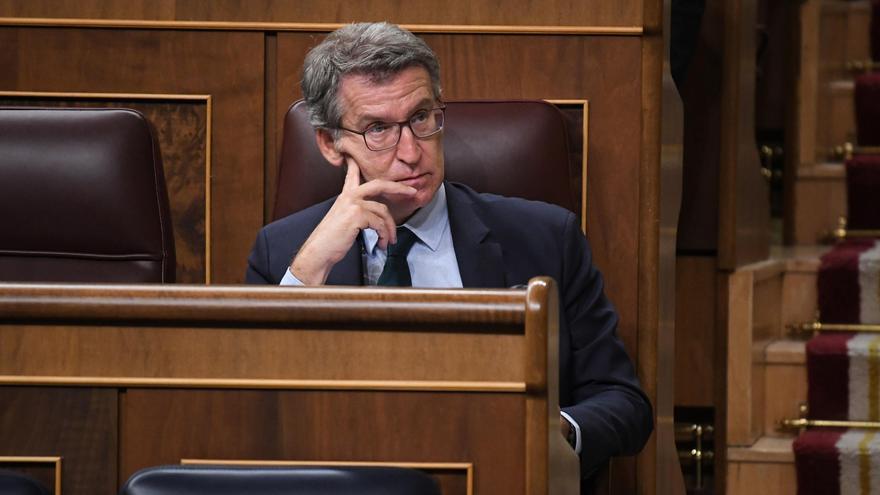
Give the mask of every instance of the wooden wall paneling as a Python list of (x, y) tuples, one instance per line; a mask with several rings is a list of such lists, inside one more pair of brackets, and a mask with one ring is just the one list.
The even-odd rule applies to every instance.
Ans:
[(315, 0), (288, 2), (281, 0), (190, 0), (181, 1), (163, 0), (157, 2), (116, 0), (108, 2), (99, 0), (71, 1), (34, 0), (30, 1), (5, 0), (0, 3), (0, 17), (74, 18), (203, 21), (324, 23), (381, 20), (404, 24), (461, 25), (594, 26), (642, 27), (642, 3), (637, 0), (627, 0), (616, 2), (587, 2), (573, 3), (562, 0), (549, 0), (538, 3), (523, 1), (505, 4), (503, 8), (491, 1), (451, 0), (442, 4), (430, 0), (349, 2), (341, 1), (323, 2)]
[[(638, 301), (638, 367), (644, 388), (653, 402), (656, 419), (654, 434), (638, 458), (634, 479), (638, 493), (684, 493), (684, 483), (674, 439), (674, 341), (676, 229), (681, 199), (683, 124), (682, 103), (671, 77), (668, 60), (669, 46), (662, 33), (670, 30), (671, 2), (654, 1), (644, 3), (646, 33), (641, 42), (641, 100), (642, 104), (639, 178)], [(631, 493), (619, 475), (614, 478), (613, 491), (617, 493)]]
[(173, 19), (177, 0), (142, 0), (120, 1), (87, 0), (82, 2), (70, 1), (69, 0), (32, 2), (24, 0), (0, 0), (0, 10), (3, 16), (14, 17), (55, 17), (100, 19), (105, 18), (138, 19)]
[[(90, 495), (116, 492), (118, 488), (116, 474), (117, 425), (117, 392), (111, 389), (67, 388), (43, 388), (2, 386), (0, 393), (0, 456), (62, 456), (62, 495)], [(52, 487), (48, 479), (35, 472), (47, 486)]]
[(676, 263), (677, 275), (675, 341), (676, 356), (675, 365), (675, 403), (680, 406), (701, 407), (711, 407), (714, 403), (714, 382), (713, 377), (716, 370), (715, 347), (715, 318), (716, 257), (679, 256)]
[[(519, 454), (525, 449), (524, 427), (525, 405), (521, 397), (510, 394), (469, 394), (465, 393), (317, 391), (172, 390), (128, 389), (122, 412), (120, 479), (125, 479), (137, 470), (150, 465), (179, 463), (181, 459), (329, 461), (434, 462), (438, 463), (465, 462), (475, 464), (474, 493), (525, 493), (525, 458)], [(444, 495), (467, 495), (467, 473), (462, 471), (442, 477)], [(504, 438), (504, 448), (499, 448), (498, 438)]]
[(139, 30), (19, 28), (1, 27), (0, 34), (5, 49), (0, 59), (9, 70), (0, 73), (0, 91), (76, 92), (140, 94), (196, 94), (212, 96), (212, 153), (211, 252), (213, 281), (225, 284), (243, 280), (245, 261), (256, 232), (262, 221), (263, 174), (263, 136), (264, 46), (262, 33)]
[(208, 205), (210, 168), (208, 139), (210, 132), (210, 98), (202, 96), (172, 95), (168, 97), (161, 95), (156, 96), (73, 94), (53, 96), (49, 93), (24, 93), (19, 95), (0, 92), (0, 106), (83, 107), (119, 107), (130, 108), (141, 112), (154, 127), (162, 158), (171, 211), (176, 253), (176, 283), (204, 283), (210, 278), (207, 263), (206, 220), (209, 213)]
[(761, 176), (754, 130), (754, 89), (756, 0), (737, 0), (713, 7), (722, 9), (723, 51), (721, 96), (721, 144), (720, 148), (718, 257), (720, 268), (730, 270), (754, 261), (766, 259), (769, 253), (769, 183)]

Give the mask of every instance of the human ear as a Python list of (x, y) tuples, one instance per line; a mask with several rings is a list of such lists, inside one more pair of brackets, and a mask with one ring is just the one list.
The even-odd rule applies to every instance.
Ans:
[(342, 165), (345, 161), (343, 153), (338, 148), (331, 132), (326, 129), (316, 129), (316, 140), (319, 150), (327, 161), (333, 165), (338, 167)]

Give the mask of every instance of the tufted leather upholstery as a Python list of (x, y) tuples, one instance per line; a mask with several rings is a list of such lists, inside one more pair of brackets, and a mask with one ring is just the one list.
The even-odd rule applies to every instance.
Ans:
[(174, 282), (175, 257), (168, 202), (161, 159), (150, 125), (140, 113), (125, 109), (0, 108), (0, 267), (0, 281), (105, 282), (109, 283)]
[(23, 474), (17, 472), (6, 470), (0, 470), (0, 494), (7, 495), (49, 495), (49, 491), (39, 483), (33, 479)]
[[(466, 184), (478, 191), (550, 202), (574, 211), (579, 210), (569, 190), (569, 152), (564, 120), (558, 109), (545, 101), (488, 101), (448, 101), (444, 129), (446, 179)], [(343, 171), (325, 161), (316, 144), (314, 130), (308, 121), (305, 103), (301, 100), (292, 105), (286, 114), (278, 183), (273, 219), (280, 218), (338, 194), (343, 183)]]
[(433, 479), (419, 471), (404, 468), (388, 467), (330, 467), (268, 468), (181, 466), (160, 466), (139, 471), (130, 478), (120, 491), (120, 495), (350, 495), (440, 495), (439, 490)]

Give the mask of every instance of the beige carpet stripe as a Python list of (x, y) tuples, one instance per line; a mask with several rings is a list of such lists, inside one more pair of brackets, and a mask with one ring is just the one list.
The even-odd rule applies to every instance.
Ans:
[(880, 418), (880, 407), (878, 407), (878, 386), (880, 386), (880, 357), (880, 336), (873, 338), (869, 345), (868, 368), (868, 399), (869, 421), (878, 421)]
[(876, 241), (874, 247), (863, 252), (859, 256), (859, 271), (858, 275), (859, 279), (860, 302), (860, 323), (875, 324), (880, 323), (880, 242)]
[[(847, 352), (849, 360), (848, 381), (847, 385), (849, 394), (848, 420), (872, 420), (872, 410), (875, 415), (880, 413), (878, 384), (880, 383), (880, 335), (869, 333), (860, 333), (854, 335), (847, 343)], [(872, 389), (874, 397), (872, 401)]]
[(871, 495), (871, 465), (870, 450), (869, 446), (875, 435), (875, 431), (871, 431), (864, 435), (864, 436), (859, 443), (859, 489), (860, 495)]

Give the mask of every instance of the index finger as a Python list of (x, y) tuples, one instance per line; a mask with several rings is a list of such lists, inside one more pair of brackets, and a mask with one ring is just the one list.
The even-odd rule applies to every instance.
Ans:
[(343, 187), (343, 191), (350, 190), (357, 188), (361, 184), (359, 167), (357, 165), (353, 160), (346, 159), (347, 168), (344, 182)]

